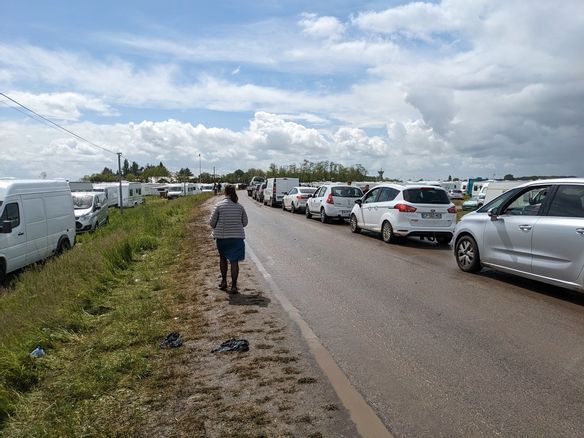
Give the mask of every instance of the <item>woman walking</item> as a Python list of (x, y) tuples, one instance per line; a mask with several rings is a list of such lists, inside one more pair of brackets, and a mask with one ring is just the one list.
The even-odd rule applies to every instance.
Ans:
[(244, 228), (248, 223), (247, 215), (244, 208), (238, 202), (238, 197), (234, 185), (225, 185), (225, 197), (221, 202), (217, 203), (208, 224), (213, 228), (213, 236), (216, 242), (220, 258), (220, 270), (222, 279), (219, 288), (222, 290), (227, 290), (227, 262), (230, 261), (231, 271), (231, 284), (230, 293), (238, 293), (237, 283), (239, 271), (239, 261), (244, 260), (245, 256), (245, 246), (244, 242), (245, 236)]

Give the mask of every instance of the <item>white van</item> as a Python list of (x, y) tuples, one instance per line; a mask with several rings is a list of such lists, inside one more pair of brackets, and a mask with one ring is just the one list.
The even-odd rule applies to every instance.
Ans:
[(62, 252), (75, 244), (75, 218), (70, 188), (66, 181), (50, 180), (32, 180), (0, 179), (0, 278), (5, 274), (41, 260), (53, 254)]
[(76, 232), (79, 233), (87, 231), (95, 231), (98, 227), (109, 223), (109, 210), (106, 197), (104, 192), (72, 192), (73, 203), (76, 223)]
[(264, 191), (264, 199), (263, 201), (264, 205), (269, 205), (273, 207), (281, 204), (284, 196), (293, 188), (300, 185), (298, 178), (279, 177), (281, 178), (267, 178), (266, 187)]

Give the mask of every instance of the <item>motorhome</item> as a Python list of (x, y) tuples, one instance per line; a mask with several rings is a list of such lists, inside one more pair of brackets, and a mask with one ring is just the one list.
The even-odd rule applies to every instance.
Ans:
[(119, 186), (107, 185), (110, 183), (98, 183), (94, 184), (93, 191), (105, 193), (106, 198), (106, 202), (108, 206), (113, 208), (118, 206)]
[(34, 180), (0, 179), (0, 278), (6, 274), (70, 248), (75, 242), (75, 220), (71, 190), (66, 180)]
[[(125, 207), (133, 207), (143, 203), (144, 201), (142, 194), (142, 184), (138, 182), (132, 182), (122, 181), (121, 185), (122, 191), (122, 205)], [(115, 182), (103, 183), (94, 184), (94, 191), (104, 191), (107, 193), (108, 201), (108, 205), (112, 206), (112, 201), (109, 201), (115, 196), (116, 201), (115, 205), (119, 207), (120, 203), (119, 198), (119, 190), (120, 184)], [(117, 195), (113, 195), (114, 191)]]
[(75, 223), (77, 233), (88, 231), (94, 231), (100, 226), (107, 224), (109, 221), (109, 211), (106, 197), (104, 192), (72, 192), (72, 195), (76, 222)]

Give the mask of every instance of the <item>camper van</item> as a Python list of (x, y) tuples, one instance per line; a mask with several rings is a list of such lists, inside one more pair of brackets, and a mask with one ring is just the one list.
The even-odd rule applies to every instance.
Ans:
[[(132, 207), (139, 204), (143, 204), (144, 200), (142, 194), (142, 184), (138, 182), (132, 182), (122, 181), (122, 191), (123, 207)], [(102, 183), (94, 184), (94, 191), (105, 191), (107, 197), (109, 206), (114, 205), (119, 207), (119, 183), (111, 182), (113, 183)], [(115, 195), (115, 204), (112, 201)]]
[(0, 179), (0, 278), (8, 273), (70, 248), (75, 242), (75, 218), (70, 188), (66, 181), (52, 180), (32, 180)]
[(100, 226), (107, 224), (109, 221), (109, 216), (107, 200), (104, 192), (72, 192), (73, 203), (76, 223), (75, 223), (77, 233), (88, 231), (94, 231)]

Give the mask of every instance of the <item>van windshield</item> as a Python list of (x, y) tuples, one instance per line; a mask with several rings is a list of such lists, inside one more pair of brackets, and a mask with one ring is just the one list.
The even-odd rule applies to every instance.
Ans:
[(73, 201), (74, 209), (86, 209), (92, 207), (93, 203), (93, 196), (89, 195), (84, 195), (82, 196), (73, 196)]

